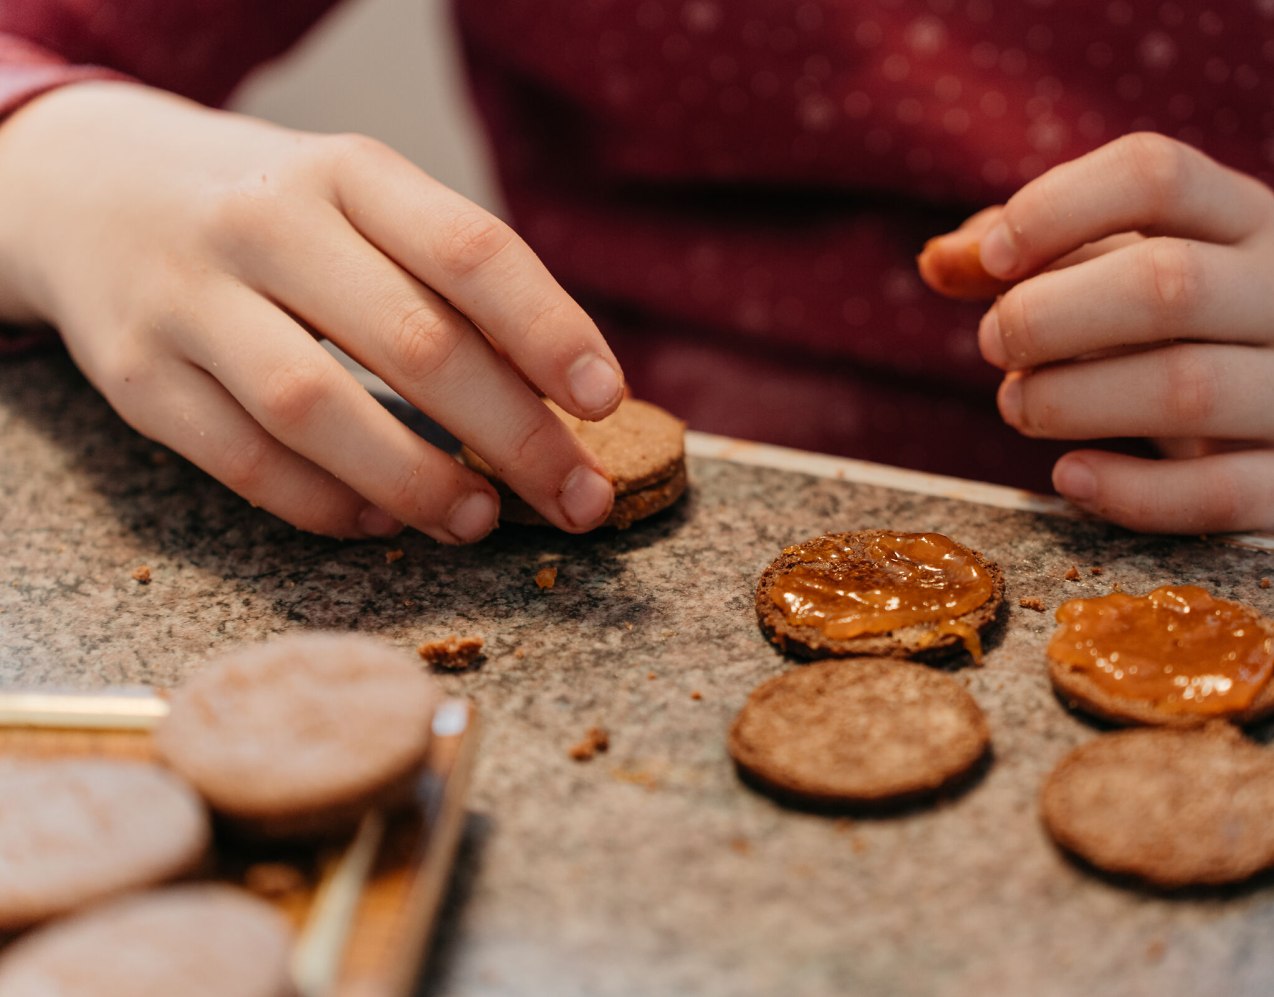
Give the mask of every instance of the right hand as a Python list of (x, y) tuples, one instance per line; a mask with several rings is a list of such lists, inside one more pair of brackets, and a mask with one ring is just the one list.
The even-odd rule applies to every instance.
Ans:
[(604, 471), (519, 376), (520, 372), (572, 415), (597, 420), (616, 408), (624, 389), (618, 364), (595, 326), (508, 226), (439, 184), (392, 151), (365, 137), (302, 134), (128, 83), (81, 83), (38, 97), (0, 125), (0, 321), (45, 321), (58, 328), (77, 364), (130, 425), (181, 453), (250, 501), (304, 529), (336, 536), (387, 536), (408, 524), (445, 543), (476, 541), (496, 525), (499, 502), (490, 483), (417, 437), (386, 411), (315, 340), (329, 338), (487, 460), (507, 483), (552, 523), (573, 533), (591, 529), (607, 516), (614, 494)]

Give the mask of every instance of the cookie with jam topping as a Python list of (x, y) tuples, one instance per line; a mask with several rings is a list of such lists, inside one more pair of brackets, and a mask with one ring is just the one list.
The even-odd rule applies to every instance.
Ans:
[(1143, 596), (1117, 592), (1094, 598), (1067, 600), (1055, 611), (1058, 624), (1047, 649), (1050, 678), (1058, 695), (1074, 708), (1116, 723), (1195, 727), (1212, 719), (1228, 719), (1247, 724), (1274, 714), (1274, 623), (1241, 604), (1216, 598), (1199, 586), (1163, 586)]
[[(613, 507), (603, 525), (623, 529), (674, 504), (687, 489), (687, 476), (685, 462), (685, 423), (656, 405), (626, 397), (612, 414), (594, 423), (572, 416), (547, 399), (543, 402), (599, 460), (612, 479), (615, 497)], [(501, 497), (501, 522), (538, 526), (549, 525), (543, 517), (499, 480), (497, 472), (482, 458), (465, 446), (460, 454), (466, 464), (492, 481)]]
[(761, 628), (772, 642), (784, 651), (808, 658), (863, 656), (907, 657), (947, 653), (964, 646), (978, 663), (981, 658), (980, 632), (992, 622), (1003, 599), (1003, 578), (998, 566), (980, 554), (940, 534), (871, 530), (823, 535), (785, 549), (761, 575), (756, 592), (756, 607)]
[(983, 711), (953, 676), (917, 663), (888, 657), (822, 661), (796, 668), (762, 683), (751, 693), (729, 732), (728, 750), (744, 780), (780, 800), (826, 807), (869, 807), (913, 802), (933, 795), (966, 779), (986, 755), (991, 740)]
[(1075, 749), (1060, 762), (1044, 783), (1040, 800), (1042, 821), (1057, 844), (1100, 870), (1167, 888), (1235, 883), (1274, 866), (1274, 754), (1247, 739), (1229, 723), (1214, 722), (1197, 729), (1140, 728), (1101, 735)]

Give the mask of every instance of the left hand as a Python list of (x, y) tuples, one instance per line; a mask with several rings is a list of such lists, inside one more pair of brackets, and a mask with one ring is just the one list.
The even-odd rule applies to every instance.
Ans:
[(976, 242), (982, 268), (1007, 288), (982, 319), (978, 335), (983, 357), (1006, 372), (997, 399), (1004, 420), (1028, 436), (1080, 440), (1142, 436), (1158, 443), (1165, 459), (1150, 460), (1085, 448), (1068, 453), (1054, 466), (1053, 485), (1071, 502), (1105, 518), (1136, 530), (1186, 533), (1274, 528), (1274, 274), (1274, 192), (1256, 180), (1222, 166), (1194, 149), (1158, 134), (1133, 134), (1052, 170), (1020, 189), (1003, 207), (984, 211), (932, 247), (942, 252), (965, 252)]

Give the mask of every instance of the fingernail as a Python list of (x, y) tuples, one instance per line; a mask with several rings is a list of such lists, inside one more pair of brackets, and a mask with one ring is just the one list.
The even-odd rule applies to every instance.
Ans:
[(622, 378), (612, 365), (597, 354), (588, 354), (577, 359), (570, 368), (568, 376), (572, 398), (581, 411), (590, 414), (606, 410), (620, 397), (623, 387)]
[(1009, 359), (994, 306), (983, 316), (978, 331), (978, 343), (983, 356), (990, 364), (1002, 369), (1007, 369), (1009, 365)]
[(485, 491), (475, 491), (459, 499), (452, 507), (445, 523), (446, 528), (460, 543), (469, 543), (480, 539), (488, 534), (495, 527), (498, 510), (498, 505), (494, 497)]
[(358, 529), (365, 535), (371, 537), (387, 537), (397, 535), (403, 528), (403, 524), (387, 512), (377, 506), (367, 506), (358, 514)]
[(980, 258), (983, 268), (992, 276), (1003, 279), (1009, 278), (1017, 267), (1019, 254), (1014, 238), (1006, 223), (998, 223), (982, 239), (980, 245)]
[(1023, 407), (1021, 380), (1019, 376), (1011, 373), (1002, 383), (998, 393), (997, 402), (1002, 418), (1012, 426), (1021, 430)]
[(1053, 484), (1058, 493), (1076, 503), (1087, 503), (1095, 498), (1097, 491), (1097, 483), (1095, 474), (1087, 462), (1079, 458), (1064, 457), (1055, 464), (1053, 475)]
[(613, 502), (613, 489), (609, 480), (589, 466), (579, 465), (566, 477), (558, 497), (560, 507), (567, 521), (575, 528), (582, 529), (596, 525), (606, 516)]

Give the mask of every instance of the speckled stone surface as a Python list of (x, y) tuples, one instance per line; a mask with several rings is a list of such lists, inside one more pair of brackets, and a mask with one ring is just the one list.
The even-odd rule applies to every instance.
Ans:
[[(473, 549), (444, 549), (415, 534), (389, 542), (343, 544), (296, 533), (125, 428), (59, 355), (0, 364), (0, 531), (6, 544), (0, 602), (0, 682), (7, 685), (173, 684), (229, 643), (305, 628), (357, 629), (404, 648), (458, 631), (486, 637), (486, 658), (475, 671), (440, 677), (447, 689), (476, 703), (485, 729), (470, 799), (471, 823), (423, 991), (438, 994), (666, 995), (859, 994), (1263, 994), (1274, 978), (1274, 882), (1168, 898), (1097, 879), (1060, 856), (1042, 832), (1036, 811), (1040, 782), (1058, 758), (1097, 729), (1063, 710), (1048, 689), (1042, 655), (1056, 605), (1066, 597), (1190, 581), (1274, 615), (1274, 591), (1257, 584), (1274, 570), (1270, 555), (1217, 542), (1139, 537), (1105, 526), (716, 461), (691, 461), (692, 493), (678, 509), (625, 532), (575, 539), (540, 530), (505, 530)], [(943, 531), (999, 561), (1008, 593), (983, 669), (956, 672), (989, 715), (995, 758), (985, 777), (961, 795), (932, 808), (886, 818), (849, 820), (786, 810), (740, 784), (724, 751), (727, 726), (753, 686), (790, 666), (760, 635), (751, 604), (756, 577), (782, 546), (827, 531), (872, 527)], [(611, 749), (588, 762), (571, 761), (567, 750), (594, 724), (609, 729)], [(540, 590), (533, 576), (547, 564), (558, 568), (555, 588)], [(1049, 612), (1020, 608), (1021, 596), (1039, 597)], [(152, 569), (148, 586), (131, 578), (140, 564)]]

